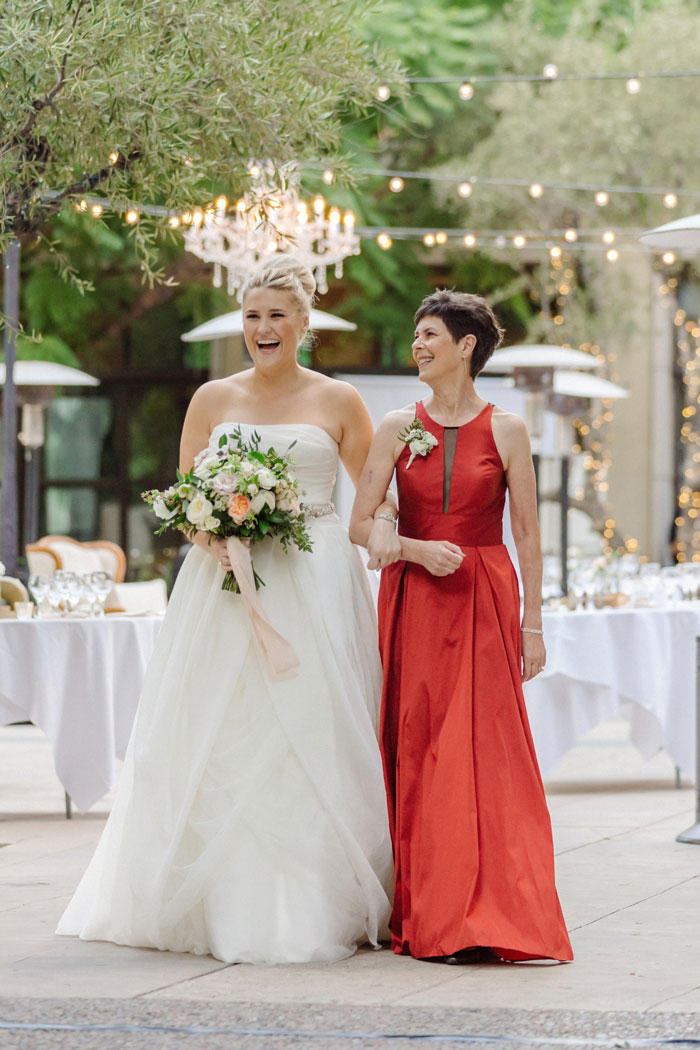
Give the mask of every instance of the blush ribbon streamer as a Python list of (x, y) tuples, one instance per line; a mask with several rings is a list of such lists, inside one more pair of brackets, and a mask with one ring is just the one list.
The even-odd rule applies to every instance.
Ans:
[(255, 640), (264, 662), (267, 673), (273, 681), (281, 681), (296, 677), (299, 673), (299, 659), (294, 649), (275, 629), (267, 618), (257, 595), (249, 547), (236, 537), (228, 537), (226, 543), (227, 551), (233, 571), (240, 589), (240, 594), (248, 612)]

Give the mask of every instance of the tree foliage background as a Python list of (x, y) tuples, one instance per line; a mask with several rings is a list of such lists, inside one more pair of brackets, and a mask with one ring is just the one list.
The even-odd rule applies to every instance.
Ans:
[[(621, 81), (479, 85), (469, 102), (459, 100), (456, 83), (401, 85), (400, 67), (413, 77), (539, 72), (547, 61), (570, 73), (694, 69), (700, 20), (698, 0), (380, 0), (374, 4), (337, 0), (315, 6), (296, 0), (186, 3), (181, 0), (88, 3), (84, 0), (19, 0), (0, 6), (1, 85), (0, 188), (5, 201), (3, 233), (26, 231), (23, 296), (24, 328), (44, 333), (44, 345), (23, 344), (24, 354), (79, 359), (109, 369), (116, 345), (133, 323), (155, 309), (172, 311), (174, 332), (230, 307), (225, 294), (212, 288), (206, 267), (184, 253), (177, 233), (158, 235), (144, 222), (128, 230), (120, 219), (84, 217), (41, 197), (47, 188), (77, 196), (98, 176), (100, 191), (125, 204), (138, 199), (180, 208), (240, 189), (251, 155), (306, 162), (304, 186), (356, 211), (361, 225), (546, 231), (555, 228), (617, 232), (618, 238), (671, 217), (658, 195), (613, 193), (606, 209), (597, 208), (591, 192), (549, 189), (536, 201), (522, 188), (477, 186), (466, 202), (445, 182), (407, 179), (403, 193), (390, 193), (387, 178), (362, 174), (360, 169), (396, 169), (464, 176), (697, 188), (696, 79), (642, 80), (642, 92), (631, 97)], [(573, 252), (556, 268), (544, 250), (427, 248), (420, 241), (396, 239), (387, 253), (369, 238), (322, 304), (357, 322), (352, 338), (324, 336), (315, 353), (314, 364), (330, 369), (351, 364), (395, 369), (409, 363), (413, 310), (435, 284), (468, 288), (495, 301), (512, 342), (526, 339), (604, 345), (619, 357), (630, 351), (648, 323), (646, 275), (637, 255), (624, 253), (613, 267), (601, 252)], [(326, 188), (319, 177), (323, 166), (344, 170), (338, 156), (355, 175)], [(95, 292), (59, 281), (54, 270), (57, 253), (65, 271), (93, 283)], [(397, 86), (388, 103), (375, 104), (373, 93), (381, 79)], [(167, 282), (144, 288), (140, 266), (144, 262)], [(184, 363), (205, 364), (207, 347), (193, 348)], [(699, 210), (700, 196), (683, 198), (683, 211)], [(104, 157), (118, 148), (121, 163), (104, 167)], [(604, 451), (606, 431), (595, 438)]]

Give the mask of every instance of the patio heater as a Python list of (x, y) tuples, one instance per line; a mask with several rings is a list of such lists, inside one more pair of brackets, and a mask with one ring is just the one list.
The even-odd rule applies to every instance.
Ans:
[[(14, 383), (16, 387), (18, 402), (21, 406), (21, 428), (17, 438), (24, 449), (24, 521), (22, 548), (37, 539), (39, 528), (40, 451), (45, 442), (44, 411), (55, 395), (57, 387), (99, 386), (98, 379), (77, 369), (49, 361), (17, 361), (14, 366)], [(6, 364), (0, 364), (0, 386), (4, 386), (6, 377)]]
[[(512, 375), (515, 387), (525, 391), (525, 421), (532, 440), (534, 466), (539, 504), (541, 443), (544, 411), (549, 405), (556, 411), (551, 401), (557, 375), (562, 369), (570, 374), (572, 369), (585, 369), (591, 371), (599, 368), (599, 362), (592, 355), (566, 347), (559, 347), (543, 344), (511, 346), (495, 352), (484, 369), (484, 373), (506, 373)], [(568, 557), (569, 463), (568, 453), (562, 451), (560, 455), (560, 522), (561, 588), (564, 595), (568, 592)]]

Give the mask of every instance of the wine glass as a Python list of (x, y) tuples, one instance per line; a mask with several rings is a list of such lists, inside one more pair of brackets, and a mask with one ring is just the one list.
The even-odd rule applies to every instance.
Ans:
[(90, 577), (92, 589), (98, 598), (99, 606), (99, 610), (98, 615), (104, 616), (104, 607), (107, 597), (112, 590), (113, 578), (109, 573), (102, 571), (97, 572), (93, 572)]
[(51, 584), (50, 576), (42, 574), (32, 574), (29, 578), (29, 588), (37, 604), (37, 615), (41, 615), (41, 609), (45, 598), (47, 598)]
[(88, 605), (90, 616), (98, 616), (99, 597), (97, 592), (94, 587), (90, 573), (82, 575), (84, 595)]
[(59, 614), (59, 609), (62, 599), (62, 595), (54, 576), (49, 578), (49, 588), (47, 594), (47, 598), (49, 603), (51, 615), (58, 616)]
[(65, 570), (58, 570), (54, 576), (56, 586), (61, 596), (65, 613), (72, 613), (79, 602), (82, 595), (82, 583), (80, 579), (74, 572)]

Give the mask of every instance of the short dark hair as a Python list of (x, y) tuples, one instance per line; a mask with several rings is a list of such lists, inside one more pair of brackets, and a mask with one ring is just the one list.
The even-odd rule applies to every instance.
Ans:
[(425, 317), (432, 316), (439, 318), (446, 326), (455, 343), (470, 333), (476, 337), (476, 344), (471, 357), (470, 368), (471, 378), (475, 377), (481, 372), (494, 351), (502, 341), (504, 332), (492, 308), (487, 301), (478, 295), (443, 289), (439, 289), (424, 299), (415, 314), (414, 320), (416, 324)]

